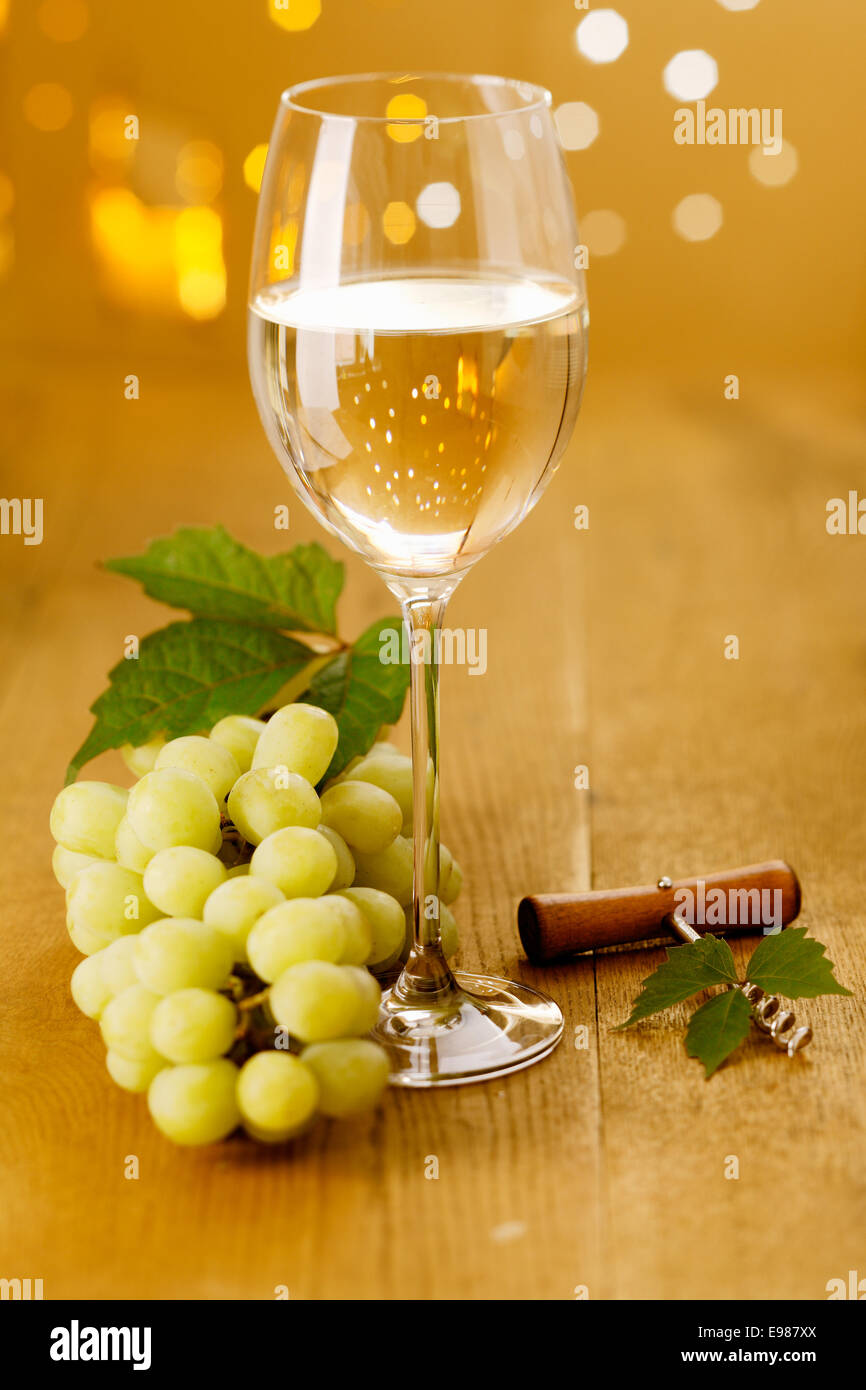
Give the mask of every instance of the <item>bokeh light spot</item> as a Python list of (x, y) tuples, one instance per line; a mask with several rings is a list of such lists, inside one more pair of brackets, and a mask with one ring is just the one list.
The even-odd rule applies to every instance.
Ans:
[(268, 144), (257, 144), (246, 157), (243, 164), (243, 175), (244, 181), (254, 192), (259, 192), (263, 176), (268, 149)]
[(579, 150), (587, 148), (598, 136), (600, 127), (599, 118), (596, 112), (584, 101), (563, 103), (555, 111), (555, 121), (561, 144), (566, 150)]
[(628, 46), (629, 38), (628, 23), (618, 12), (612, 9), (601, 9), (590, 12), (578, 25), (576, 31), (576, 41), (579, 52), (590, 61), (596, 63), (608, 63), (617, 60)]
[(0, 171), (0, 220), (8, 216), (14, 205), (15, 199), (14, 186), (9, 176)]
[(677, 234), (687, 241), (704, 241), (715, 235), (723, 224), (723, 211), (720, 202), (710, 194), (692, 194), (682, 199), (673, 210), (672, 223)]
[(73, 42), (81, 38), (87, 30), (89, 22), (89, 13), (85, 0), (43, 0), (37, 15), (39, 25), (45, 35), (56, 42)]
[(191, 141), (178, 152), (175, 179), (177, 191), (186, 202), (193, 204), (210, 203), (221, 190), (223, 179), (223, 159), (221, 150), (211, 141)]
[(436, 182), (427, 185), (416, 198), (416, 210), (421, 221), (431, 228), (447, 228), (454, 224), (460, 214), (461, 208), (460, 194), (455, 186), (449, 182)]
[(386, 108), (385, 115), (395, 122), (406, 121), (410, 124), (395, 123), (386, 127), (387, 135), (397, 143), (410, 143), (418, 139), (423, 133), (423, 123), (428, 111), (426, 100), (414, 94), (406, 92), (398, 94), (390, 99)]
[(718, 0), (719, 4), (728, 11), (735, 12), (747, 11), (755, 9), (760, 0)]
[(752, 176), (759, 182), (767, 186), (782, 186), (788, 183), (797, 173), (799, 166), (799, 159), (796, 149), (786, 141), (782, 141), (781, 148), (777, 154), (765, 153), (762, 146), (753, 147), (749, 155), (749, 169)]
[(109, 167), (121, 165), (130, 160), (135, 152), (137, 141), (126, 138), (126, 118), (130, 114), (129, 103), (119, 96), (112, 95), (97, 99), (91, 106), (89, 116), (89, 147), (91, 164), (98, 172), (106, 172)]
[(178, 285), (178, 298), (182, 309), (191, 317), (200, 321), (214, 318), (224, 309), (226, 298), (226, 274), (222, 254), (222, 221), (215, 211), (206, 207), (184, 209), (177, 217), (175, 225), (175, 261)]
[(624, 219), (618, 212), (608, 209), (599, 209), (586, 214), (580, 221), (580, 239), (588, 247), (591, 254), (603, 256), (614, 254), (621, 249), (627, 238), (627, 227)]
[(72, 97), (66, 88), (57, 83), (48, 82), (34, 85), (24, 96), (24, 113), (27, 120), (38, 129), (45, 132), (55, 132), (64, 128), (69, 122), (73, 113)]
[(680, 51), (670, 60), (664, 69), (663, 78), (664, 85), (669, 94), (681, 100), (690, 101), (706, 98), (714, 89), (718, 81), (718, 67), (714, 58), (702, 49)]
[(384, 235), (393, 245), (402, 245), (408, 242), (414, 234), (416, 226), (416, 219), (412, 208), (403, 201), (389, 202), (384, 211), (382, 220)]
[(321, 14), (321, 0), (267, 0), (270, 17), (278, 26), (288, 31), (296, 32), (308, 29), (314, 24)]

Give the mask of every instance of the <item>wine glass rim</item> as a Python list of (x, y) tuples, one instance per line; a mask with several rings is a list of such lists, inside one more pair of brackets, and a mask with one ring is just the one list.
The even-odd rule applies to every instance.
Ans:
[(529, 96), (511, 108), (463, 115), (435, 117), (438, 124), (466, 123), (512, 115), (525, 114), (552, 106), (552, 95), (547, 88), (527, 81), (494, 75), (431, 71), (397, 70), (371, 73), (350, 73), (313, 79), (292, 85), (281, 93), (280, 104), (303, 114), (317, 116), (323, 120), (338, 120), (388, 125), (423, 125), (434, 113), (417, 116), (364, 115), (330, 111), (305, 104), (297, 98), (320, 89), (356, 83), (404, 81), (408, 78), (466, 83), (474, 85), (489, 84)]

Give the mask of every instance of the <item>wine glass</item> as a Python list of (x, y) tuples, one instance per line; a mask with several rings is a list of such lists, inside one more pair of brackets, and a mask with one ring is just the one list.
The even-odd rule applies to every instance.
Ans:
[(553, 1000), (521, 983), (450, 971), (440, 944), (438, 639), (448, 599), (470, 567), (528, 514), (549, 481), (573, 430), (585, 377), (587, 313), (571, 194), (545, 89), (497, 77), (418, 73), (387, 73), (308, 81), (283, 92), (270, 142), (258, 208), (249, 299), (248, 351), (252, 386), (265, 431), (296, 492), (323, 525), (374, 567), (400, 603), (412, 653), (410, 693), (413, 773), (413, 938), (404, 970), (384, 997), (375, 1036), (390, 1052), (393, 1084), (427, 1087), (486, 1079), (532, 1064), (550, 1052), (562, 1035), (562, 1015)]

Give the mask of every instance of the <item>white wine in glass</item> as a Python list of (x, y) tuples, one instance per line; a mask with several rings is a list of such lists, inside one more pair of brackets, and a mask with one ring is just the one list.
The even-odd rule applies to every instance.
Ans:
[(404, 971), (385, 997), (376, 1036), (391, 1052), (393, 1083), (427, 1087), (483, 1079), (531, 1064), (548, 1053), (562, 1034), (562, 1017), (555, 1003), (522, 983), (450, 972), (439, 941), (438, 675), (435, 638), (450, 595), (467, 569), (524, 518), (549, 480), (573, 430), (585, 376), (587, 315), (582, 275), (575, 267), (577, 225), (545, 90), (497, 78), (417, 74), (386, 74), (308, 82), (283, 94), (269, 151), (259, 205), (249, 303), (249, 362), (254, 393), (268, 437), (292, 484), (319, 520), (375, 568), (401, 603), (404, 621), (429, 659), (412, 665), (411, 703), (414, 794), (413, 940)]

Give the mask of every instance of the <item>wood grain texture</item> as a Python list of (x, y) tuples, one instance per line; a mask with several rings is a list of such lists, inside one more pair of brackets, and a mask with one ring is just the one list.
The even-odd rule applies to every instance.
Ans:
[[(284, 1284), (294, 1298), (571, 1299), (580, 1285), (594, 1298), (823, 1298), (826, 1280), (864, 1266), (863, 786), (866, 763), (864, 539), (826, 536), (824, 502), (863, 483), (864, 420), (842, 389), (754, 382), (740, 403), (724, 402), (719, 381), (592, 380), (573, 447), (541, 507), (457, 590), (449, 624), (488, 628), (488, 672), (447, 669), (443, 685), (443, 833), (464, 867), (461, 964), (538, 983), (563, 1005), (567, 1035), (549, 1061), (509, 1079), (432, 1094), (390, 1093), (378, 1113), (351, 1124), (321, 1124), (292, 1149), (272, 1152), (236, 1140), (204, 1152), (175, 1151), (152, 1128), (143, 1103), (110, 1084), (96, 1027), (75, 1011), (67, 987), (76, 956), (65, 935), (62, 896), (50, 875), (47, 815), (67, 758), (87, 728), (86, 710), (127, 634), (150, 631), (167, 613), (123, 579), (97, 573), (97, 559), (134, 550), (179, 522), (225, 522), (249, 544), (277, 548), (271, 515), (287, 489), (259, 431), (239, 362), (225, 380), (203, 383), (156, 361), (142, 365), (142, 401), (124, 403), (118, 366), (67, 367), (42, 391), (25, 361), (5, 386), (6, 494), (45, 496), (46, 540), (38, 549), (3, 537), (0, 659), (4, 780), (13, 838), (3, 858), (2, 1087), (0, 1275), (44, 1278), (46, 1298), (270, 1298)], [(516, 934), (515, 905), (524, 894), (588, 889), (588, 805), (592, 802), (594, 886), (612, 887), (784, 855), (798, 870), (805, 894), (801, 921), (821, 939), (855, 998), (806, 1001), (800, 1010), (816, 1031), (811, 1049), (792, 1063), (757, 1035), (709, 1084), (683, 1050), (684, 1007), (621, 1035), (613, 1032), (661, 950), (585, 957), (541, 971), (525, 962)], [(341, 624), (349, 633), (392, 608), (379, 580), (351, 558)], [(298, 503), (292, 506), (293, 541), (320, 534)], [(575, 504), (590, 505), (590, 531), (573, 530)], [(94, 764), (93, 775), (122, 776), (111, 754)], [(590, 790), (575, 790), (574, 768), (590, 767)], [(727, 635), (739, 636), (739, 660), (724, 659)], [(124, 1179), (126, 1156), (138, 1156), (140, 1178)], [(739, 1180), (724, 1178), (729, 1155), (739, 1159)], [(429, 1156), (438, 1158), (439, 1179), (424, 1178)], [(743, 964), (751, 943), (732, 943)]]

